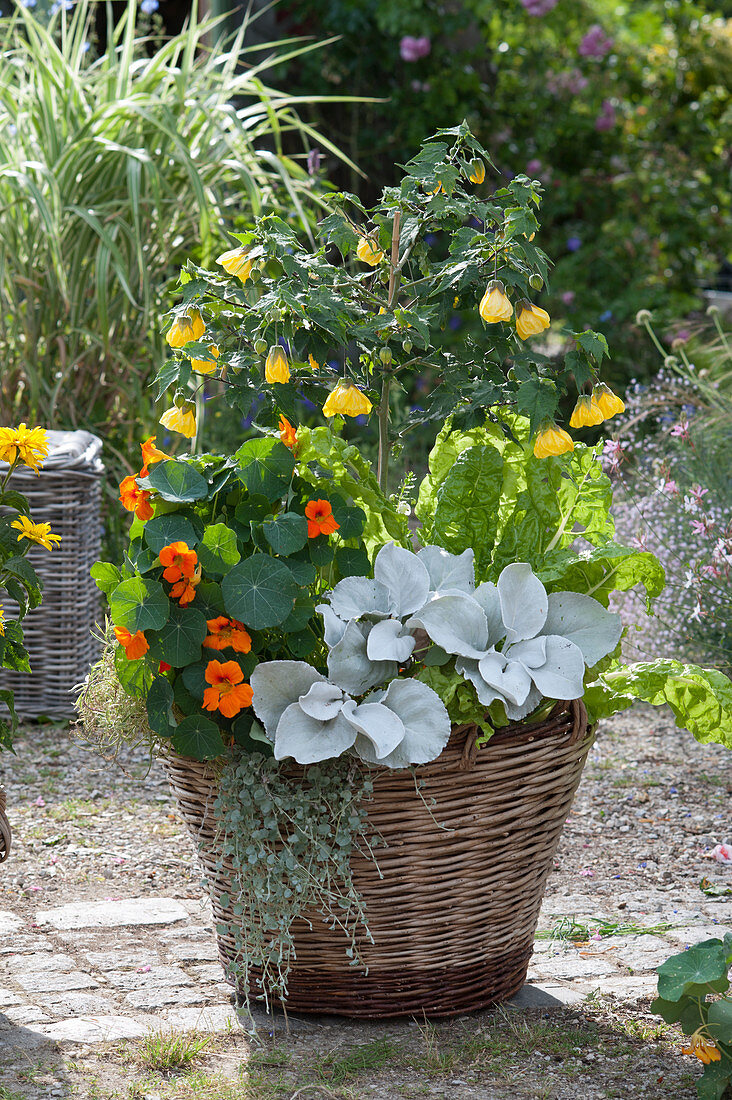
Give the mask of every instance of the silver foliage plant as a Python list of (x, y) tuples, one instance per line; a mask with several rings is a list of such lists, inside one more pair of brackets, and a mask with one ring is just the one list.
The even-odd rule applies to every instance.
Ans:
[(419, 631), (455, 661), (455, 671), (473, 684), (481, 704), (503, 703), (508, 718), (515, 721), (531, 713), (543, 698), (572, 699), (582, 696), (585, 670), (615, 649), (622, 632), (621, 620), (589, 596), (571, 592), (548, 594), (527, 563), (515, 563), (504, 568), (497, 581), (475, 585), (472, 549), (455, 556), (433, 545), (414, 553), (389, 543), (376, 556), (373, 578), (349, 577), (339, 582), (318, 610), (323, 615), (328, 656), (328, 679), (302, 661), (261, 662), (252, 673), (253, 704), (278, 759), (290, 757), (305, 765), (353, 751), (368, 763), (397, 768), (435, 760), (449, 740), (450, 721), (444, 704), (431, 688), (412, 678), (397, 679), (398, 670), (412, 658)]

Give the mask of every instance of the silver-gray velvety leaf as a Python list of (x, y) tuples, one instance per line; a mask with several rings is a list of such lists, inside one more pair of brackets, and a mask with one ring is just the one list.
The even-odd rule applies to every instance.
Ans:
[(319, 721), (304, 713), (299, 704), (294, 703), (284, 711), (278, 723), (274, 741), (274, 757), (279, 760), (292, 756), (299, 764), (310, 764), (337, 757), (353, 746), (358, 731), (340, 713), (332, 720), (325, 722)]
[(472, 593), (475, 587), (474, 564), (474, 552), (470, 547), (459, 555), (454, 555), (437, 546), (427, 546), (417, 552), (417, 557), (427, 568), (431, 593), (440, 594), (444, 591)]
[(373, 625), (368, 634), (366, 648), (368, 658), (373, 661), (395, 661), (400, 664), (405, 662), (411, 655), (415, 645), (415, 638), (407, 632), (400, 621), (395, 619), (385, 619)]
[(472, 683), (475, 689), (479, 702), (487, 707), (497, 699), (504, 700), (498, 693), (485, 682), (480, 673), (477, 660), (469, 658), (456, 657), (455, 662), (456, 672)]
[(313, 684), (326, 681), (324, 677), (308, 664), (303, 661), (282, 661), (262, 662), (255, 667), (250, 676), (250, 684), (253, 694), (252, 704), (257, 715), (260, 719), (269, 738), (274, 741), (278, 724), (284, 711), (309, 691)]
[(514, 563), (505, 567), (498, 578), (497, 587), (500, 600), (507, 641), (512, 642), (535, 637), (542, 629), (547, 616), (548, 604), (547, 594), (543, 585), (527, 563)]
[(587, 667), (591, 667), (614, 650), (622, 634), (622, 623), (619, 615), (609, 612), (596, 600), (585, 594), (570, 592), (551, 593), (548, 598), (548, 615), (541, 633), (558, 635), (570, 639), (581, 649)]
[(478, 663), (478, 669), (481, 676), (486, 683), (497, 692), (499, 696), (508, 702), (519, 706), (523, 704), (528, 696), (532, 685), (532, 678), (528, 670), (518, 661), (507, 660), (504, 654), (494, 651), (490, 651), (483, 656)]
[(421, 626), (432, 640), (448, 653), (480, 659), (488, 647), (488, 629), (485, 613), (472, 596), (456, 594), (438, 597), (422, 608), (420, 612), (407, 622), (407, 626)]
[(399, 717), (389, 708), (380, 703), (368, 701), (355, 707), (344, 707), (343, 716), (354, 728), (358, 734), (355, 739), (355, 751), (369, 762), (380, 762), (400, 744), (405, 735), (405, 728)]
[(320, 613), (323, 618), (324, 624), (324, 639), (326, 644), (330, 649), (334, 646), (341, 640), (346, 628), (346, 622), (338, 617), (329, 604), (322, 604), (316, 605), (315, 610)]
[(506, 715), (510, 721), (518, 721), (524, 718), (532, 712), (539, 704), (543, 698), (542, 694), (536, 686), (532, 684), (531, 690), (522, 705), (513, 704), (509, 702), (505, 702)]
[(388, 589), (377, 580), (360, 577), (348, 577), (338, 582), (329, 597), (329, 602), (335, 614), (344, 622), (360, 618), (365, 615), (380, 618), (390, 615), (389, 606), (390, 598)]
[(510, 660), (518, 661), (528, 669), (532, 669), (543, 666), (546, 661), (546, 639), (543, 635), (539, 637), (514, 643), (506, 647), (503, 651), (504, 656)]
[[(447, 743), (452, 729), (447, 710), (437, 694), (425, 684), (413, 679), (392, 680), (384, 694), (379, 693), (382, 705), (389, 708), (402, 721), (405, 731), (404, 738), (390, 754), (379, 760), (364, 759), (392, 768), (403, 768), (413, 764), (427, 763), (437, 758)], [(355, 748), (360, 749), (358, 740)]]
[(397, 546), (392, 541), (381, 548), (374, 561), (374, 578), (389, 591), (389, 611), (394, 617), (402, 618), (416, 611), (424, 605), (428, 598), (430, 590), (429, 574), (426, 567), (413, 552)]
[(545, 697), (560, 700), (569, 700), (579, 698), (584, 694), (584, 680), (585, 664), (582, 652), (571, 640), (555, 635), (546, 635), (546, 661), (542, 667), (529, 669), (532, 680)]
[(493, 646), (504, 637), (506, 632), (503, 624), (501, 604), (497, 586), (491, 582), (484, 582), (475, 589), (472, 597), (480, 606), (486, 617), (488, 636), (487, 646)]
[(305, 714), (319, 721), (327, 721), (333, 719), (342, 709), (344, 702), (344, 692), (339, 688), (328, 682), (315, 682), (305, 695), (301, 695), (298, 700), (299, 705)]
[(360, 695), (369, 689), (395, 676), (397, 672), (397, 663), (392, 661), (371, 661), (367, 654), (367, 638), (373, 624), (351, 621), (347, 625), (342, 638), (330, 651), (328, 657), (329, 679), (352, 695)]

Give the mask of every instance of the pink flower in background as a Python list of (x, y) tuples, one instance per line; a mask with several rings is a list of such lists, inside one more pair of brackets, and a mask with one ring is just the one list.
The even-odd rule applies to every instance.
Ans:
[(670, 432), (670, 436), (684, 440), (689, 440), (688, 425), (683, 421), (674, 425)]
[(34, 804), (39, 807), (43, 807), (46, 805), (45, 801), (42, 796), (39, 795)]
[(536, 176), (541, 171), (542, 163), (539, 159), (533, 157), (526, 165), (526, 175), (531, 176)]
[(427, 56), (431, 50), (431, 40), (426, 35), (418, 38), (411, 36), (404, 36), (400, 41), (399, 47), (401, 58), (407, 62), (415, 62)]
[(715, 846), (709, 854), (711, 858), (713, 858), (721, 863), (732, 863), (732, 845), (723, 843), (720, 843)]
[(671, 495), (679, 495), (679, 491), (677, 483), (675, 480), (671, 479), (662, 482), (660, 486), (661, 491)]
[(611, 101), (606, 99), (603, 102), (601, 114), (597, 116), (594, 126), (597, 131), (607, 131), (613, 129), (616, 124), (616, 113)]
[(545, 15), (552, 10), (557, 4), (559, 0), (521, 0), (522, 5), (528, 14), (536, 17)]
[(572, 305), (576, 296), (574, 291), (568, 290), (570, 291), (561, 292), (563, 293), (560, 295), (562, 303), (568, 306)]
[(581, 40), (578, 50), (580, 56), (584, 57), (600, 59), (604, 57), (609, 53), (613, 46), (613, 39), (606, 35), (602, 27), (598, 24), (593, 24)]

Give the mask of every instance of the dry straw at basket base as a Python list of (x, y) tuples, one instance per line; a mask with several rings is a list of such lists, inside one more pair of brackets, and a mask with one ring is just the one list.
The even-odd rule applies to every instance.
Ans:
[[(32, 547), (28, 556), (44, 586), (42, 606), (30, 611), (22, 623), (33, 674), (0, 670), (0, 687), (13, 689), (17, 714), (29, 718), (41, 716), (68, 717), (75, 715), (73, 690), (86, 676), (99, 651), (91, 632), (99, 618), (98, 591), (89, 573), (101, 552), (102, 441), (86, 431), (47, 431), (49, 453), (38, 475), (20, 466), (13, 475), (10, 486), (26, 495), (34, 522), (48, 522), (62, 541), (50, 554), (41, 547)], [(5, 609), (8, 619), (15, 615), (16, 605), (6, 599)], [(0, 472), (8, 466), (0, 462)]]

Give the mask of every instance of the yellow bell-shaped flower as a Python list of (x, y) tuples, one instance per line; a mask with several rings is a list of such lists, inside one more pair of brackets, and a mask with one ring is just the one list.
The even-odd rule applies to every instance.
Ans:
[(364, 236), (359, 239), (356, 251), (359, 259), (363, 262), (373, 267), (377, 265), (384, 257), (384, 253), (376, 241), (368, 237)]
[(517, 311), (516, 326), (519, 337), (524, 340), (533, 335), (538, 334), (548, 328), (551, 322), (549, 314), (541, 308), (524, 299), (518, 304)]
[(360, 415), (368, 414), (372, 408), (372, 403), (350, 380), (340, 380), (327, 399), (323, 407), (323, 412), (326, 417), (331, 417), (337, 415), (345, 415), (353, 417)]
[(550, 456), (557, 455), (574, 450), (574, 444), (569, 434), (553, 422), (546, 422), (540, 429), (535, 440), (533, 452), (536, 458), (545, 458)]
[(205, 325), (198, 309), (190, 309), (187, 313), (179, 315), (175, 320), (166, 337), (168, 344), (174, 348), (184, 347), (187, 343), (201, 339), (205, 331)]
[(570, 426), (576, 428), (594, 426), (602, 423), (605, 418), (597, 402), (593, 392), (592, 396), (584, 395), (580, 395), (578, 399), (570, 419)]
[(468, 166), (468, 178), (470, 182), (478, 185), (483, 183), (485, 179), (486, 171), (484, 162), (479, 158), (474, 158)]
[(596, 402), (605, 419), (609, 419), (625, 410), (625, 405), (621, 398), (616, 395), (610, 388), (603, 383), (599, 383), (593, 390), (593, 398)]
[(479, 313), (485, 323), (495, 323), (509, 320), (513, 313), (513, 306), (506, 294), (504, 284), (497, 280), (489, 283), (479, 307)]
[(196, 428), (195, 406), (189, 402), (185, 402), (179, 407), (174, 405), (171, 409), (167, 410), (160, 419), (160, 423), (167, 428), (192, 439), (196, 434)]
[(268, 383), (286, 383), (290, 380), (291, 374), (287, 355), (283, 347), (278, 344), (270, 347), (266, 360), (265, 367), (265, 378)]
[(240, 247), (225, 252), (216, 258), (216, 263), (223, 267), (226, 272), (236, 276), (244, 283), (249, 277), (254, 262), (247, 258), (251, 249), (246, 247)]
[(192, 359), (191, 363), (194, 370), (202, 374), (210, 374), (217, 368), (217, 360), (221, 352), (216, 344), (209, 347), (210, 358), (200, 359)]

